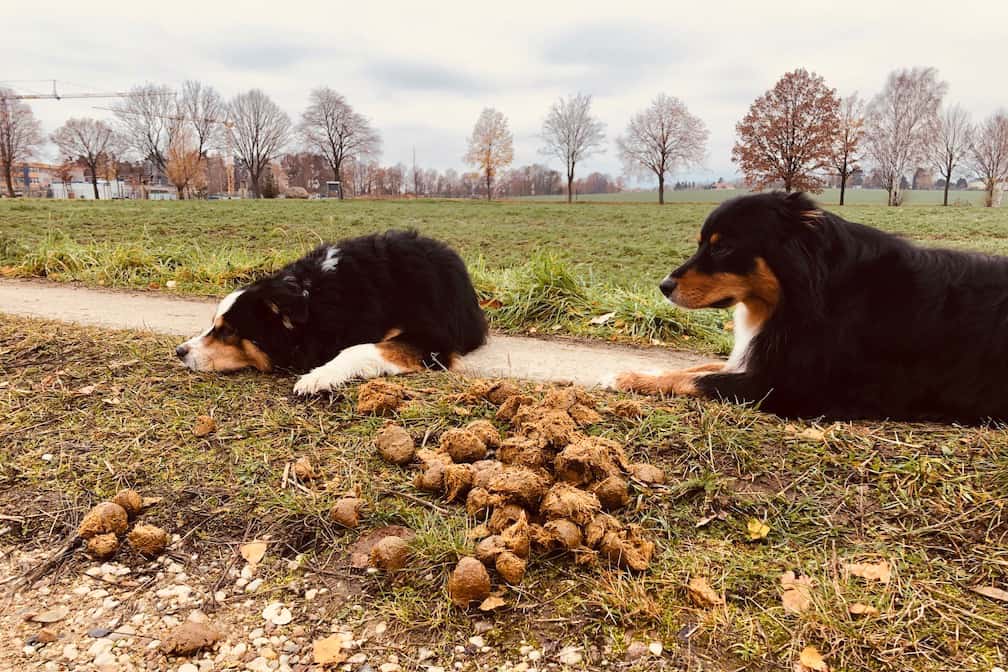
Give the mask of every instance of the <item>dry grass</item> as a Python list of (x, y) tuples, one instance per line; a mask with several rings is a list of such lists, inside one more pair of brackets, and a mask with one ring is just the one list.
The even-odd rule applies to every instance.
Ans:
[[(790, 670), (802, 647), (815, 644), (836, 670), (987, 670), (1005, 662), (1006, 607), (969, 591), (976, 584), (1003, 586), (1008, 578), (1005, 508), (1008, 487), (1008, 439), (1000, 428), (960, 428), (925, 424), (857, 423), (829, 427), (821, 439), (804, 422), (791, 427), (771, 416), (722, 404), (677, 400), (646, 405), (642, 420), (607, 418), (591, 431), (624, 441), (630, 453), (663, 467), (671, 477), (666, 487), (640, 491), (623, 518), (643, 524), (658, 541), (656, 560), (645, 574), (575, 567), (565, 556), (536, 557), (521, 587), (507, 594), (508, 608), (489, 617), (488, 641), (505, 648), (523, 639), (541, 642), (581, 637), (594, 667), (606, 645), (617, 655), (634, 637), (661, 638), (676, 669), (758, 669)], [(356, 414), (353, 388), (344, 397), (301, 402), (289, 394), (293, 380), (248, 373), (223, 377), (185, 373), (171, 362), (169, 341), (161, 337), (85, 329), (5, 317), (0, 332), (0, 546), (58, 548), (90, 505), (127, 485), (166, 499), (151, 520), (185, 536), (180, 550), (208, 549), (267, 534), (280, 543), (267, 578), (278, 589), (303, 579), (282, 561), (304, 554), (302, 566), (345, 586), (346, 599), (319, 604), (328, 619), (351, 618), (353, 605), (364, 606), (370, 617), (387, 619), (405, 642), (436, 644), (446, 633), (471, 632), (471, 617), (451, 607), (442, 588), (446, 571), (470, 546), (464, 512), (413, 490), (409, 472), (379, 461), (370, 442), (383, 420)], [(326, 515), (337, 494), (357, 488), (369, 504), (363, 530), (396, 523), (415, 529), (414, 563), (394, 582), (349, 568), (346, 550), (359, 534), (330, 524)], [(416, 397), (398, 419), (419, 437), (493, 414), (489, 404), (467, 405), (465, 418), (451, 397), (468, 384), (455, 376), (431, 374), (404, 379)], [(779, 575), (789, 569), (813, 579), (810, 608), (797, 616), (781, 606)], [(286, 465), (306, 454), (323, 473), (322, 484), (307, 489), (283, 480)], [(892, 564), (892, 579), (887, 585), (847, 575), (844, 564), (885, 559)], [(685, 587), (691, 577), (705, 577), (726, 603), (703, 609), (692, 602)], [(192, 427), (202, 413), (215, 416), (218, 430), (204, 439), (193, 436)], [(749, 541), (748, 520), (764, 520), (771, 530), (764, 540)], [(849, 615), (848, 607), (858, 602), (878, 608), (880, 616), (866, 619)], [(74, 558), (59, 570), (72, 573), (81, 561)]]

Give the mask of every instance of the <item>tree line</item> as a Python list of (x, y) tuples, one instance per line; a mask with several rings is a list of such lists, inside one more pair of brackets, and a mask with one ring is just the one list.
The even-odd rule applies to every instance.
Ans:
[[(341, 182), (340, 195), (382, 196), (409, 193), (417, 196), (482, 197), (553, 194), (563, 189), (571, 202), (575, 193), (602, 193), (623, 189), (622, 179), (596, 173), (579, 179), (578, 170), (588, 158), (606, 151), (606, 126), (592, 112), (592, 96), (580, 93), (557, 100), (546, 113), (540, 133), (542, 156), (561, 161), (561, 172), (538, 164), (510, 169), (514, 156), (513, 137), (505, 114), (489, 106), (481, 112), (469, 136), (463, 161), (473, 169), (464, 173), (379, 164), (383, 140), (368, 118), (354, 109), (343, 95), (327, 87), (315, 88), (296, 123), (262, 90), (253, 89), (225, 100), (212, 86), (189, 80), (177, 92), (156, 83), (135, 87), (113, 107), (114, 121), (72, 117), (48, 136), (63, 157), (87, 167), (97, 199), (99, 174), (114, 174), (124, 156), (147, 162), (175, 186), (180, 197), (207, 192), (212, 172), (211, 151), (232, 158), (255, 198), (275, 194), (274, 163), (281, 163), (291, 184), (307, 190), (329, 180)], [(983, 181), (986, 205), (994, 205), (1001, 184), (1008, 181), (1008, 112), (998, 111), (976, 124), (960, 106), (946, 104), (947, 85), (932, 67), (892, 71), (880, 92), (866, 102), (855, 92), (841, 98), (819, 75), (800, 68), (786, 74), (754, 102), (737, 125), (732, 157), (750, 188), (819, 191), (834, 178), (839, 183), (842, 205), (848, 183), (870, 166), (872, 181), (887, 189), (889, 205), (900, 205), (907, 177), (927, 164), (941, 175), (947, 205), (949, 185), (966, 174)], [(679, 98), (662, 93), (630, 118), (614, 145), (626, 176), (650, 176), (658, 182), (658, 202), (664, 202), (665, 180), (683, 170), (701, 165), (706, 155), (709, 129)], [(31, 157), (45, 139), (30, 107), (0, 88), (0, 165), (8, 194), (14, 195), (13, 166)]]

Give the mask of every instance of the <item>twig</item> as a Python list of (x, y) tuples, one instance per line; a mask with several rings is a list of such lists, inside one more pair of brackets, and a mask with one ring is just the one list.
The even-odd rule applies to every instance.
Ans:
[(446, 515), (450, 515), (451, 511), (433, 503), (403, 492), (382, 489), (379, 494), (383, 497), (387, 496), (400, 497), (409, 500), (432, 509)]

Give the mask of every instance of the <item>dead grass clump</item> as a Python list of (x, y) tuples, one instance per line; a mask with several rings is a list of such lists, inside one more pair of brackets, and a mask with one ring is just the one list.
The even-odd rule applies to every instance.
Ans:
[(442, 434), (440, 438), (440, 449), (451, 457), (454, 462), (460, 463), (464, 462), (469, 463), (484, 459), (487, 453), (486, 445), (477, 435), (464, 429), (450, 429)]
[(610, 563), (636, 571), (645, 571), (650, 563), (654, 550), (654, 543), (647, 539), (644, 535), (643, 529), (637, 525), (631, 525), (619, 532), (614, 531), (607, 533), (603, 538), (599, 546), (600, 553), (608, 559)]
[(475, 471), (471, 464), (451, 464), (446, 466), (442, 467), (442, 474), (445, 500), (449, 502), (453, 502), (460, 499), (468, 493), (473, 484)]
[(468, 424), (464, 429), (479, 438), (487, 448), (498, 448), (501, 444), (501, 436), (499, 430), (489, 421), (484, 419), (482, 420), (476, 420)]
[(464, 608), (468, 607), (472, 602), (481, 602), (489, 595), (491, 584), (489, 575), (483, 563), (473, 557), (463, 557), (458, 563), (450, 576), (447, 587), (450, 598), (457, 605)]
[(118, 504), (111, 502), (102, 502), (91, 509), (85, 516), (78, 529), (78, 536), (85, 539), (110, 533), (116, 536), (121, 536), (126, 532), (128, 524), (128, 516), (126, 510)]
[(584, 437), (570, 444), (557, 455), (554, 464), (555, 473), (558, 480), (581, 486), (593, 484), (621, 474), (621, 465), (627, 461), (622, 448), (617, 442), (599, 437)]
[(643, 404), (638, 401), (630, 399), (614, 401), (610, 406), (609, 410), (615, 416), (627, 419), (637, 419), (643, 417), (644, 411)]
[(548, 519), (568, 519), (580, 526), (589, 523), (601, 509), (601, 505), (597, 496), (566, 483), (557, 483), (550, 488), (543, 498), (539, 509), (541, 514)]
[(376, 435), (375, 442), (381, 456), (385, 461), (401, 466), (410, 463), (415, 456), (414, 442), (409, 432), (400, 426), (389, 423), (380, 429)]
[(154, 557), (161, 554), (167, 546), (169, 539), (168, 534), (161, 528), (153, 525), (141, 524), (137, 524), (130, 532), (127, 538), (132, 548), (140, 554), (146, 557)]
[(405, 401), (407, 397), (406, 389), (401, 385), (382, 379), (373, 379), (362, 384), (358, 389), (358, 412), (362, 414), (387, 415), (399, 409)]

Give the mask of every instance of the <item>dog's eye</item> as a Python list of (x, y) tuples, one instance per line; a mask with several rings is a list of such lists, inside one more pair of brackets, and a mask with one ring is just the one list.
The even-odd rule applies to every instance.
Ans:
[(230, 326), (226, 324), (222, 324), (215, 328), (216, 335), (222, 340), (227, 339), (233, 337), (235, 333), (234, 329)]
[(709, 249), (712, 256), (720, 258), (726, 256), (731, 253), (731, 249), (728, 245), (720, 244), (715, 245), (711, 244)]

